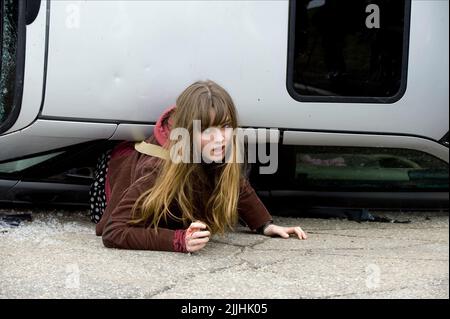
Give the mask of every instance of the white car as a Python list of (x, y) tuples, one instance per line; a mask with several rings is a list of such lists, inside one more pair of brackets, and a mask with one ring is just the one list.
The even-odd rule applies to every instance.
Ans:
[(141, 140), (150, 135), (156, 120), (165, 108), (173, 103), (182, 90), (196, 80), (211, 79), (223, 86), (233, 98), (238, 110), (241, 126), (250, 128), (269, 128), (276, 131), (280, 162), (276, 174), (262, 176), (252, 169), (251, 178), (260, 195), (274, 199), (292, 196), (300, 205), (390, 208), (431, 208), (448, 209), (449, 197), (448, 171), (449, 89), (449, 2), (438, 0), (413, 0), (181, 1), (27, 1), (1, 0), (0, 155), (0, 201), (19, 203), (38, 203), (87, 204), (89, 187), (96, 158), (100, 152), (121, 140)]

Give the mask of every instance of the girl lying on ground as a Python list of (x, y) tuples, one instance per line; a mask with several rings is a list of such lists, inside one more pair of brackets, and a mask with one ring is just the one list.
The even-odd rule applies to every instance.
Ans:
[[(280, 236), (287, 239), (291, 233), (305, 240), (307, 236), (300, 227), (284, 227), (273, 224), (271, 216), (255, 192), (245, 175), (243, 164), (236, 160), (236, 136), (225, 133), (238, 127), (237, 113), (232, 99), (224, 89), (212, 81), (199, 81), (186, 88), (176, 101), (176, 105), (168, 108), (158, 120), (153, 133), (143, 144), (158, 148), (158, 156), (145, 154), (132, 142), (122, 142), (111, 151), (104, 155), (97, 167), (96, 177), (91, 189), (91, 218), (96, 224), (96, 235), (101, 236), (105, 246), (113, 248), (189, 252), (198, 251), (205, 247), (211, 235), (232, 229), (240, 217), (250, 229), (267, 236)], [(188, 147), (193, 150), (195, 141), (200, 145), (203, 156), (201, 161), (194, 161), (194, 152), (190, 152), (190, 161), (174, 161), (172, 156), (178, 140), (172, 140), (170, 133), (176, 128), (182, 128), (195, 138), (190, 139)], [(200, 120), (201, 129), (197, 141), (194, 133), (194, 120)], [(225, 161), (225, 154), (232, 154), (232, 161)]]

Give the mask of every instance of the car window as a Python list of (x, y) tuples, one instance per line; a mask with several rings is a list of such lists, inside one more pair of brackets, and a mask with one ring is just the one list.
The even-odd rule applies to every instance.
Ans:
[(297, 185), (303, 185), (313, 187), (333, 187), (337, 186), (341, 188), (385, 190), (390, 189), (405, 190), (448, 189), (448, 165), (444, 162), (425, 153), (411, 150), (394, 149), (360, 148), (330, 149), (322, 148), (311, 149), (298, 147), (296, 151), (296, 157), (295, 180)]
[(387, 103), (400, 99), (406, 88), (407, 52), (409, 37), (409, 0), (384, 0), (372, 1), (350, 0), (292, 0), (290, 4), (290, 12), (288, 74), (288, 89), (292, 96), (301, 101), (343, 101)]
[(35, 165), (39, 164), (59, 155), (63, 153), (64, 152), (55, 152), (57, 153), (53, 153), (39, 156), (15, 161), (8, 162), (0, 164), (0, 173), (8, 174), (9, 173), (16, 173), (22, 171)]
[(1, 42), (1, 57), (2, 55), (0, 70), (0, 125), (6, 120), (16, 106), (15, 103), (16, 67), (17, 44), (18, 34), (18, 6), (16, 0), (0, 0), (1, 16), (1, 28), (0, 32)]
[(449, 191), (449, 174), (448, 163), (429, 154), (415, 150), (386, 148), (346, 147), (318, 146), (303, 146), (283, 145), (279, 151), (284, 160), (285, 165), (280, 165), (277, 172), (273, 176), (267, 175), (255, 176), (261, 185), (266, 184), (268, 178), (273, 189), (279, 189), (309, 191), (388, 191), (392, 190), (399, 191)]

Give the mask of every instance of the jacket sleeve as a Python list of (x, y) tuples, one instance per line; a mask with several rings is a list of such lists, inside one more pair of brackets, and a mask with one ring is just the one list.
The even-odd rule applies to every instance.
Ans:
[(107, 207), (107, 209), (113, 209), (105, 225), (102, 235), (103, 244), (109, 248), (114, 248), (140, 250), (177, 251), (182, 252), (186, 252), (184, 247), (181, 242), (184, 238), (184, 230), (174, 230), (163, 228), (158, 228), (156, 233), (155, 228), (147, 227), (141, 224), (135, 225), (126, 224), (131, 218), (132, 207), (140, 195), (150, 186), (148, 182), (144, 182), (143, 179), (139, 179), (130, 186), (123, 194), (115, 207)]
[(263, 225), (268, 221), (272, 220), (272, 217), (265, 206), (260, 199), (246, 177), (241, 183), (240, 193), (238, 203), (238, 214), (245, 222), (251, 230), (255, 230)]

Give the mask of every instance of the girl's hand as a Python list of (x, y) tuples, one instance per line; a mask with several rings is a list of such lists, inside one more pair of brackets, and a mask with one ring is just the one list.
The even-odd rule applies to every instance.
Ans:
[(186, 250), (189, 252), (194, 252), (199, 250), (205, 247), (206, 243), (209, 241), (210, 233), (209, 231), (205, 230), (208, 227), (204, 223), (198, 221), (192, 222), (186, 232), (185, 239)]
[(299, 239), (307, 239), (307, 236), (305, 232), (299, 227), (286, 227), (278, 226), (274, 224), (270, 224), (270, 225), (266, 227), (264, 231), (264, 235), (268, 236), (272, 236), (277, 235), (283, 238), (289, 238), (291, 233), (292, 234), (296, 234), (297, 235)]

